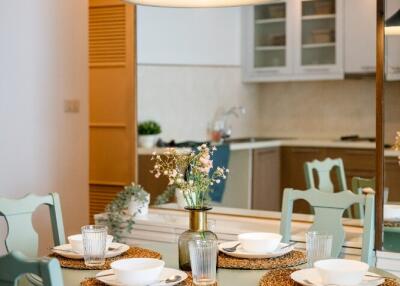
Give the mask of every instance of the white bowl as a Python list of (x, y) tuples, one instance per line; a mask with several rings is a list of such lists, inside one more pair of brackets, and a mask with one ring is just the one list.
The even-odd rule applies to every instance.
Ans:
[(161, 273), (164, 267), (165, 262), (161, 260), (149, 258), (132, 258), (128, 259), (124, 259), (116, 261), (111, 263), (111, 267), (116, 275), (118, 281), (124, 285), (131, 286), (138, 286), (147, 285), (153, 283), (158, 280)]
[(341, 259), (328, 259), (326, 260), (321, 260), (314, 263), (314, 266), (318, 271), (321, 277), (323, 284), (334, 284), (346, 286), (357, 285), (361, 283), (363, 278), (369, 269), (369, 265), (363, 262), (353, 260)]
[[(78, 234), (74, 235), (68, 236), (68, 240), (71, 245), (72, 250), (77, 253), (83, 253), (83, 241), (82, 236), (81, 234)], [(113, 236), (111, 235), (107, 235), (106, 244), (106, 249), (107, 251), (109, 247), (113, 240)]]
[(391, 221), (400, 220), (400, 205), (395, 205), (385, 204), (384, 207), (384, 220), (387, 221)]
[(276, 250), (280, 243), (282, 238), (281, 234), (260, 232), (258, 233), (246, 233), (238, 235), (238, 239), (243, 249), (248, 252), (257, 253), (261, 253), (272, 252)]

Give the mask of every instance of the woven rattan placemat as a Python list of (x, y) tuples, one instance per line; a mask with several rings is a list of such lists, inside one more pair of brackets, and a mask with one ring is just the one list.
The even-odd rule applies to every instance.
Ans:
[[(299, 269), (276, 269), (270, 271), (263, 276), (260, 281), (259, 285), (262, 286), (300, 286), (302, 285), (294, 281), (290, 278), (291, 273), (298, 270)], [(400, 286), (400, 284), (393, 279), (385, 279), (385, 282), (380, 286)]]
[(237, 269), (256, 270), (267, 270), (279, 268), (294, 267), (302, 264), (307, 263), (306, 256), (303, 252), (299, 251), (291, 251), (291, 252), (283, 256), (275, 258), (263, 259), (250, 259), (238, 258), (232, 257), (220, 252), (218, 258), (218, 267), (221, 268)]
[[(83, 286), (105, 286), (106, 284), (97, 280), (94, 278), (88, 278), (83, 281), (82, 281), (80, 285)], [(182, 282), (177, 285), (178, 286), (194, 286), (191, 274), (190, 272), (187, 272), (188, 276), (188, 278)]]
[(150, 258), (161, 259), (161, 254), (152, 250), (147, 249), (138, 247), (132, 247), (124, 253), (120, 255), (111, 258), (107, 258), (105, 264), (100, 267), (89, 267), (85, 265), (83, 259), (72, 259), (61, 256), (53, 253), (48, 256), (57, 258), (61, 266), (61, 267), (74, 269), (85, 270), (105, 270), (110, 269), (110, 263), (117, 260), (121, 259), (132, 258)]

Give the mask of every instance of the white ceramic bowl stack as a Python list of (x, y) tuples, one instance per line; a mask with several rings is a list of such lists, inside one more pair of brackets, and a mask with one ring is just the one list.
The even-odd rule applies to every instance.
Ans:
[(131, 286), (129, 285), (141, 286), (151, 284), (158, 280), (163, 269), (165, 264), (165, 262), (161, 260), (149, 258), (132, 258), (128, 259), (124, 259), (116, 261), (111, 263), (111, 267), (119, 282), (120, 282), (124, 285)]
[[(83, 239), (81, 234), (78, 234), (74, 235), (68, 236), (68, 240), (70, 244), (73, 251), (77, 253), (83, 253)], [(111, 235), (107, 235), (106, 244), (106, 250), (108, 250), (113, 240), (113, 236)]]
[(238, 239), (243, 249), (246, 251), (254, 253), (266, 253), (275, 251), (278, 247), (283, 237), (279, 234), (273, 233), (259, 232), (256, 233), (245, 233), (238, 235)]
[(347, 286), (353, 285), (357, 285), (361, 283), (369, 268), (369, 265), (365, 263), (359, 261), (343, 259), (328, 259), (326, 260), (321, 260), (314, 263), (314, 267), (318, 270), (319, 274), (324, 285), (331, 284)]

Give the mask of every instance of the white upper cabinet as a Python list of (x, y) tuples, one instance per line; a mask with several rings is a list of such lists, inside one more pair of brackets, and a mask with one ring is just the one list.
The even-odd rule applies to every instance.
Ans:
[(342, 0), (293, 0), (285, 1), (281, 0), (268, 4), (243, 8), (243, 77), (245, 81), (277, 81), (331, 79), (340, 79), (344, 78), (343, 63), (343, 11)]
[(293, 68), (292, 54), (290, 48), (293, 44), (293, 39), (288, 22), (290, 13), (289, 6), (287, 1), (277, 1), (275, 3), (243, 8), (243, 26), (244, 30), (242, 43), (243, 59), (243, 75), (245, 81), (263, 81), (267, 77), (271, 79), (278, 80), (281, 78), (285, 78), (292, 73)]
[[(386, 57), (386, 80), (400, 80), (400, 36), (386, 36), (386, 49), (385, 53)], [(385, 13), (387, 18), (393, 15), (400, 7), (400, 0), (386, 0), (386, 9)]]
[(345, 10), (345, 17), (344, 21), (345, 25), (344, 33), (345, 37), (345, 73), (374, 73), (376, 68), (376, 0), (344, 0)]

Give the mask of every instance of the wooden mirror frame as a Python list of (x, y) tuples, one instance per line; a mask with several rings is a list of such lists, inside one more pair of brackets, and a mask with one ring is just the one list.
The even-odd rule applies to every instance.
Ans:
[(384, 92), (385, 64), (384, 60), (385, 52), (385, 36), (384, 32), (385, 10), (385, 0), (377, 0), (376, 35), (376, 180), (375, 213), (375, 250), (382, 250), (383, 240), (383, 216), (384, 194), (384, 96)]

